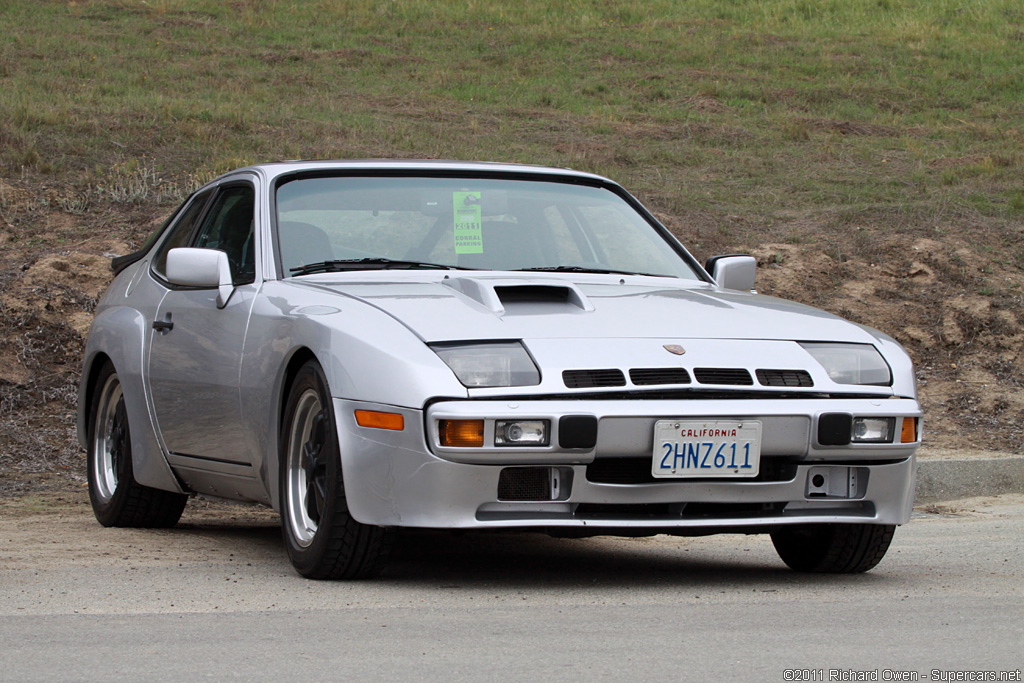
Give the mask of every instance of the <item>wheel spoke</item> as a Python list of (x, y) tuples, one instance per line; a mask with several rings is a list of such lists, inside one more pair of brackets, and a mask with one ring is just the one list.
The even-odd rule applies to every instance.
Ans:
[(111, 468), (116, 475), (120, 470), (122, 456), (126, 447), (127, 433), (127, 420), (125, 403), (122, 395), (115, 408), (111, 427), (110, 442), (110, 448)]
[(309, 440), (302, 446), (303, 458), (303, 467), (306, 477), (306, 487), (304, 504), (308, 515), (312, 521), (319, 523), (323, 513), (326, 496), (326, 463), (324, 446), (326, 441), (326, 417), (322, 410), (313, 420)]
[(310, 440), (303, 447), (303, 469), (306, 475), (306, 481), (307, 485), (311, 482), (319, 465), (320, 455), (320, 447)]
[(308, 486), (306, 489), (303, 503), (305, 508), (305, 512), (313, 523), (319, 523), (319, 515), (316, 504), (316, 497), (314, 493), (314, 487)]
[(326, 476), (318, 476), (314, 479), (313, 488), (317, 513), (317, 520), (318, 522), (323, 513), (326, 497)]

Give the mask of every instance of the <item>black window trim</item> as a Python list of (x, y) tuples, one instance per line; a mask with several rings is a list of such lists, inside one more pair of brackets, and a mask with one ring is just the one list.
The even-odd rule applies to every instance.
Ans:
[(271, 242), (270, 246), (276, 278), (285, 280), (289, 275), (284, 272), (279, 243), (277, 201), (277, 193), (281, 186), (293, 181), (311, 178), (334, 177), (380, 177), (473, 178), (546, 182), (595, 187), (609, 191), (623, 200), (647, 221), (655, 231), (680, 257), (693, 271), (698, 282), (714, 284), (714, 281), (697, 260), (674, 234), (664, 225), (636, 198), (620, 185), (610, 180), (568, 175), (564, 176), (526, 171), (482, 171), (459, 169), (352, 169), (314, 168), (296, 170), (283, 173), (273, 178), (268, 187), (270, 210), (268, 218), (271, 230)]
[[(253, 221), (254, 239), (258, 245), (261, 241), (255, 233), (259, 233), (259, 226), (256, 218), (259, 199), (259, 186), (256, 176), (250, 173), (223, 178), (197, 190), (192, 196), (208, 190), (209, 194), (185, 243), (189, 246), (193, 245), (199, 231), (205, 223), (215, 200), (224, 189), (246, 185), (252, 188), (254, 196)], [(172, 290), (180, 291), (201, 289), (202, 288), (172, 284), (160, 273), (155, 269), (155, 260), (151, 260), (149, 269), (152, 277), (163, 286)], [(160, 245), (168, 238), (165, 234), (159, 241)], [(260, 268), (260, 259), (256, 257), (256, 268)], [(179, 208), (176, 216), (182, 212)], [(260, 278), (254, 276), (254, 282)], [(188, 206), (188, 201), (181, 206)], [(167, 230), (168, 236), (172, 230)]]
[[(185, 243), (189, 245), (195, 237), (197, 229), (201, 225), (209, 210), (212, 198), (217, 195), (220, 185), (215, 184), (199, 188), (192, 196), (196, 196), (203, 192), (208, 192), (208, 196), (203, 201), (204, 203)], [(149, 264), (150, 275), (158, 282), (169, 289), (196, 289), (191, 287), (184, 287), (171, 284), (155, 267), (156, 258), (152, 258)], [(171, 226), (155, 247), (154, 256), (163, 248), (165, 242), (173, 232), (175, 226)], [(182, 207), (191, 205), (187, 203)], [(178, 213), (183, 214), (184, 210)]]
[[(253, 220), (254, 260), (254, 268), (258, 268), (257, 250), (259, 226), (256, 218), (259, 199), (258, 192), (258, 185), (254, 177), (250, 179), (243, 176), (233, 176), (216, 185), (216, 190), (212, 195), (204, 209), (201, 218), (197, 222), (187, 244), (192, 247), (199, 236), (199, 232), (206, 224), (209, 214), (220, 195), (225, 191), (233, 188), (247, 186), (253, 191)], [(257, 280), (256, 273), (254, 269), (253, 280), (245, 282), (233, 283), (235, 287), (252, 284)]]

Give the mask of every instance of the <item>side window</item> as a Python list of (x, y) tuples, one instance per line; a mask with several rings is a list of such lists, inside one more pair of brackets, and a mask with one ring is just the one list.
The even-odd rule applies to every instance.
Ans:
[(199, 248), (217, 249), (226, 252), (231, 268), (233, 283), (237, 285), (253, 283), (255, 279), (254, 210), (254, 189), (248, 185), (238, 185), (225, 188), (218, 194), (192, 246)]
[(161, 276), (165, 275), (166, 260), (169, 249), (187, 246), (188, 241), (193, 232), (196, 223), (212, 191), (212, 189), (194, 196), (190, 204), (181, 212), (178, 221), (170, 229), (169, 233), (157, 253), (153, 263), (153, 270)]

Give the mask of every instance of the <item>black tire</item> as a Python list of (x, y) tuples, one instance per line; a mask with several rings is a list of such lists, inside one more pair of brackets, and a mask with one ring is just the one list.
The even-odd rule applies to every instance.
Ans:
[(109, 527), (161, 528), (173, 527), (181, 517), (188, 495), (139, 485), (135, 480), (133, 472), (131, 434), (121, 385), (114, 367), (108, 362), (101, 368), (92, 393), (87, 431), (88, 439), (88, 479), (90, 499), (95, 516), (102, 525)]
[(894, 525), (848, 524), (807, 524), (781, 528), (770, 535), (780, 558), (792, 569), (801, 572), (824, 573), (863, 573), (875, 567), (883, 558), (891, 543), (895, 529)]
[(286, 401), (279, 447), (280, 501), (283, 537), (290, 560), (298, 573), (310, 579), (359, 579), (374, 576), (382, 570), (393, 543), (394, 530), (360, 523), (351, 516), (347, 506), (336, 427), (327, 383), (320, 365), (310, 360), (296, 374)]

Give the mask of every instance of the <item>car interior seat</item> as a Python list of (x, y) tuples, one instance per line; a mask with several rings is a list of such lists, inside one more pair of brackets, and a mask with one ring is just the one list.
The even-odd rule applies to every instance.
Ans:
[(278, 225), (282, 264), (286, 275), (290, 275), (290, 269), (335, 258), (334, 252), (327, 234), (320, 228), (308, 223), (293, 221), (280, 221)]

